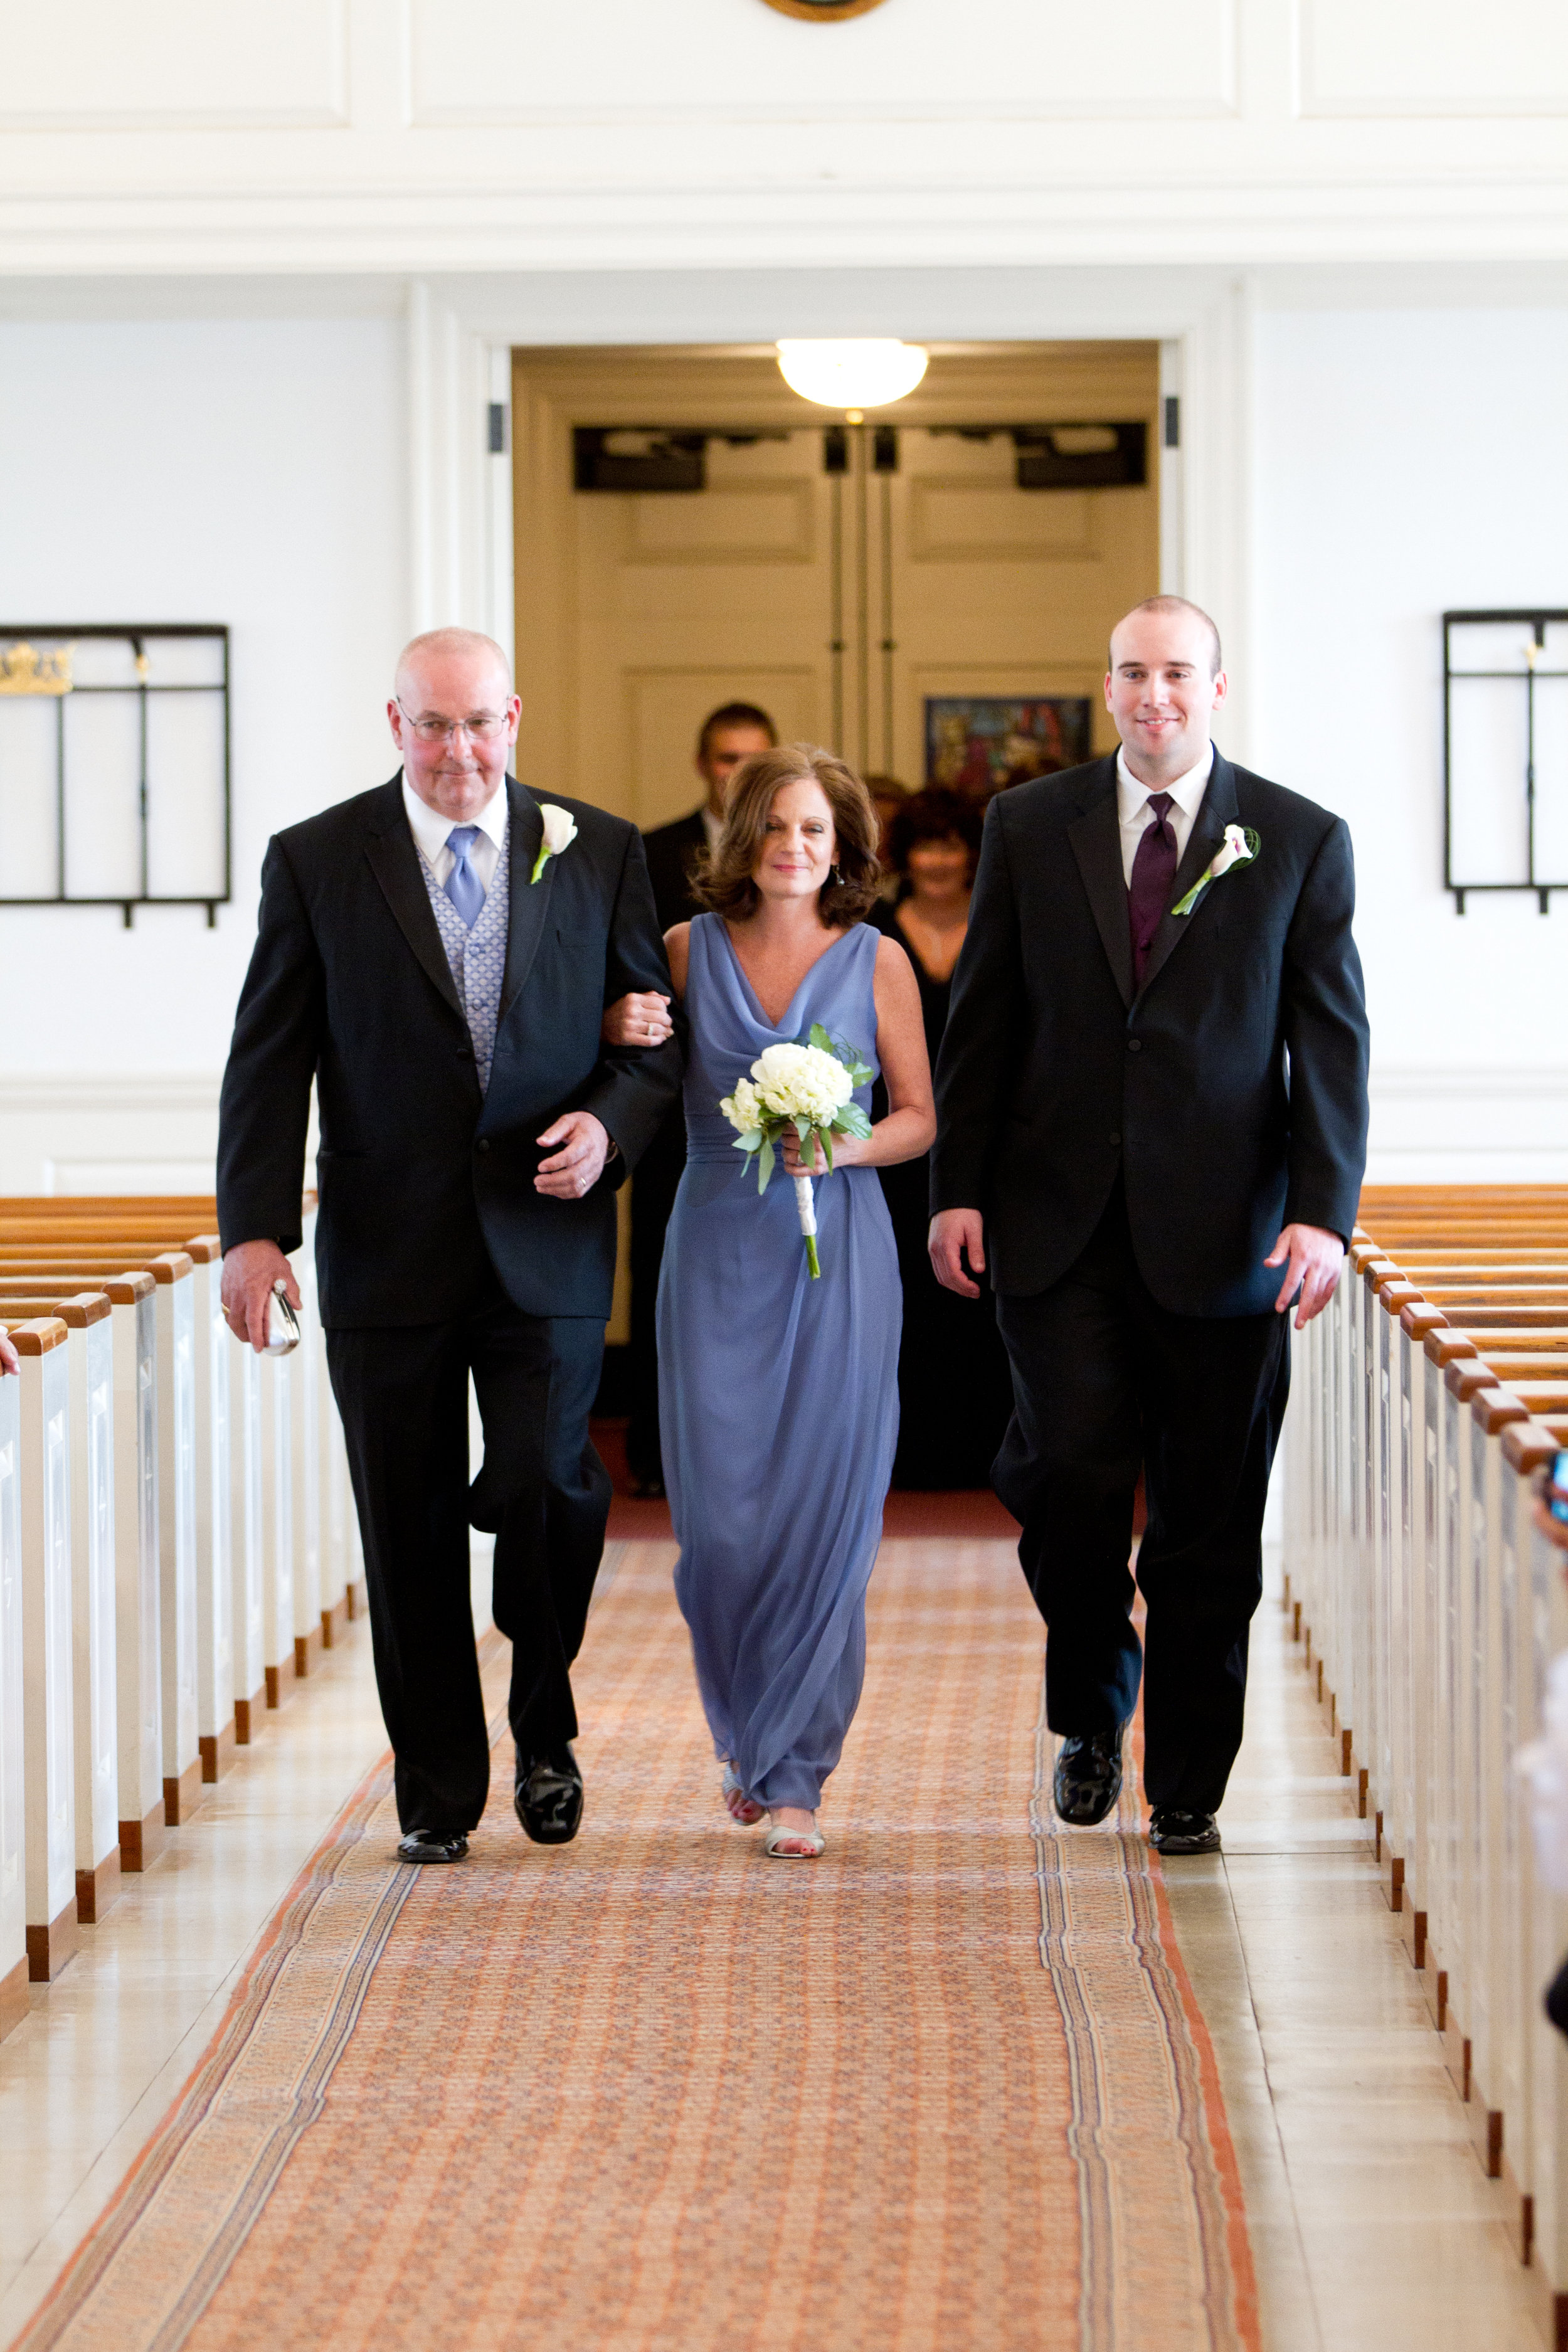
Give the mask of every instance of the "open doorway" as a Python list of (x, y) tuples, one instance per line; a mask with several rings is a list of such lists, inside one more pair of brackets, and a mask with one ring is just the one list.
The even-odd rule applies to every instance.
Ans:
[[(921, 782), (977, 778), (987, 755), (995, 782), (1041, 759), (1067, 764), (1113, 745), (1099, 692), (1108, 628), (1122, 610), (1159, 587), (1159, 346), (1152, 341), (938, 346), (915, 394), (856, 425), (804, 401), (783, 383), (771, 348), (517, 350), (512, 355), (516, 656), (523, 712), (520, 772), (652, 827), (694, 806), (693, 745), (704, 714), (731, 699), (762, 704), (784, 735), (825, 743), (861, 769)], [(1025, 705), (1022, 743), (1005, 741), (1009, 705)]]
[[(701, 722), (722, 704), (754, 704), (771, 714), (782, 738), (826, 744), (863, 773), (952, 788), (968, 801), (1115, 747), (1100, 692), (1109, 630), (1122, 611), (1159, 588), (1160, 352), (1156, 342), (937, 345), (922, 384), (898, 405), (856, 419), (805, 403), (784, 383), (772, 348), (514, 350), (512, 359), (516, 662), (522, 705), (519, 774), (656, 828), (690, 814), (703, 795), (693, 760)], [(624, 1492), (618, 1420), (633, 1411), (633, 1475), (649, 1386), (651, 1282), (644, 1226), (667, 1219), (678, 1174), (651, 1152), (638, 1182), (637, 1313), (634, 1325), (628, 1190), (600, 1409), (600, 1442)], [(619, 1533), (663, 1533), (633, 1505), (617, 1502)]]

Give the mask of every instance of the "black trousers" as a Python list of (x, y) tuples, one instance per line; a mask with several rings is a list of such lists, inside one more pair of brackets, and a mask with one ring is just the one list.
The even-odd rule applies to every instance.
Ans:
[[(1018, 1552), (1047, 1628), (1047, 1721), (1058, 1735), (1110, 1732), (1132, 1714), (1145, 1662), (1145, 1784), (1151, 1804), (1192, 1811), (1216, 1811), (1242, 1735), (1249, 1623), (1261, 1594), (1261, 1531), (1268, 1478), (1289, 1388), (1289, 1316), (1278, 1314), (1218, 1320), (1174, 1316), (1152, 1300), (1135, 1261), (1120, 1181), (1095, 1234), (1069, 1273), (1040, 1295), (998, 1297), (998, 1320), (1012, 1364), (1016, 1412), (992, 1472), (997, 1495), (1024, 1527)], [(1134, 1592), (1130, 1560), (1136, 1481), (1143, 1469), (1147, 1516), (1136, 1575), (1147, 1607), (1144, 1655), (1130, 1619)]]
[(630, 1412), (626, 1441), (628, 1469), (636, 1479), (662, 1479), (656, 1310), (664, 1243), (688, 1152), (683, 1110), (679, 1101), (668, 1112), (637, 1165), (631, 1181), (629, 1261), (630, 1297), (628, 1362)]
[[(413, 1328), (336, 1329), (326, 1333), (328, 1362), (344, 1431), (363, 1540), (378, 1692), (394, 1755), (399, 1818), (404, 1831), (468, 1832), (479, 1822), (488, 1795), (489, 1754), (470, 1607), (469, 1525), (495, 1530), (493, 1618), (513, 1646), (508, 1717), (521, 1755), (531, 1758), (572, 1739), (577, 1727), (570, 1681), (603, 1549), (612, 1486), (588, 1435), (588, 1421), (603, 1360), (602, 1318), (533, 1318), (495, 1292), (464, 1319)], [(469, 1494), (467, 1382), (471, 1370), (484, 1429), (485, 1464)]]

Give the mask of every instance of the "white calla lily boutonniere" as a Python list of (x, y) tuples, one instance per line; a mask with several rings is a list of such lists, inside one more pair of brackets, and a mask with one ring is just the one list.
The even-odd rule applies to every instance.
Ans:
[(578, 828), (569, 812), (556, 804), (542, 803), (540, 811), (543, 828), (543, 839), (531, 870), (531, 884), (538, 884), (549, 859), (565, 850), (577, 836)]
[(1174, 917), (1184, 917), (1192, 912), (1199, 898), (1211, 883), (1221, 877), (1237, 865), (1246, 865), (1255, 861), (1260, 852), (1260, 836), (1255, 829), (1232, 824), (1226, 827), (1222, 844), (1195, 884), (1170, 910)]

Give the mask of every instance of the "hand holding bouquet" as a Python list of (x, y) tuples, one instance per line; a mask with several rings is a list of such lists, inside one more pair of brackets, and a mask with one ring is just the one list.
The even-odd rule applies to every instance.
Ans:
[[(815, 1166), (819, 1145), (827, 1172), (833, 1169), (832, 1136), (868, 1138), (871, 1122), (852, 1098), (856, 1087), (868, 1083), (874, 1074), (858, 1049), (834, 1041), (820, 1024), (814, 1024), (805, 1041), (769, 1046), (752, 1066), (751, 1073), (718, 1108), (737, 1130), (736, 1149), (757, 1158), (759, 1192), (764, 1191), (772, 1176), (778, 1141), (793, 1131), (802, 1160)], [(820, 1276), (810, 1175), (802, 1171), (794, 1177), (799, 1218), (812, 1278)]]

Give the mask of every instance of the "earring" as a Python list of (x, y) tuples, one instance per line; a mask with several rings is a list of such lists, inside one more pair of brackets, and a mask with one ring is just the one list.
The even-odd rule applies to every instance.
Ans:
[(832, 884), (839, 888), (844, 887), (843, 877), (838, 866), (836, 862), (830, 870)]

